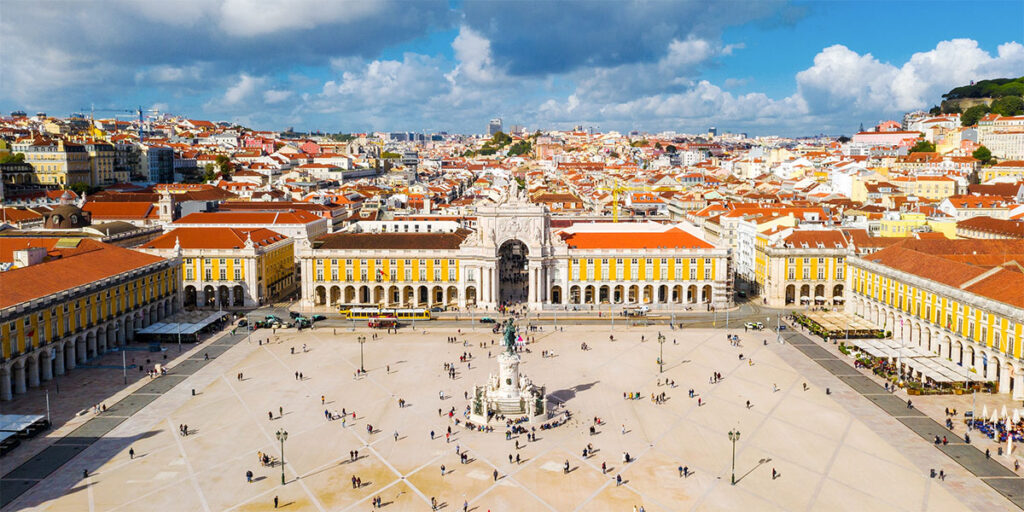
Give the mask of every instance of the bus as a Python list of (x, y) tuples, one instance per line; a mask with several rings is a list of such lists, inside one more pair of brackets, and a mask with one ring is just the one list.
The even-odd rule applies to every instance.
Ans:
[(378, 316), (369, 319), (367, 325), (371, 328), (382, 328), (386, 329), (395, 328), (398, 326), (398, 322), (396, 318), (392, 317), (388, 317)]
[(339, 313), (345, 318), (350, 319), (369, 319), (375, 317), (391, 317), (400, 320), (428, 320), (431, 318), (429, 309), (423, 308), (381, 308), (373, 306), (364, 306), (362, 307), (352, 307), (346, 310), (339, 309)]

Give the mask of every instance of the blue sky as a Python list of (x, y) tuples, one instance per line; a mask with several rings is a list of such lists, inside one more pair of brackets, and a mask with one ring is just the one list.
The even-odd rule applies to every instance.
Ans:
[(838, 134), (938, 102), (943, 92), (974, 79), (1024, 75), (1024, 2), (971, 2), (967, 13), (964, 2), (606, 1), (506, 1), (384, 0), (376, 2), (324, 2), (317, 0), (195, 0), (78, 2), (78, 0), (0, 3), (0, 110), (44, 111), (61, 116), (95, 104), (96, 108), (145, 106), (200, 119), (235, 121), (255, 128), (339, 131), (443, 131), (479, 134), (494, 115), (532, 128), (563, 128), (578, 124), (612, 130), (700, 132), (709, 126), (761, 135)]

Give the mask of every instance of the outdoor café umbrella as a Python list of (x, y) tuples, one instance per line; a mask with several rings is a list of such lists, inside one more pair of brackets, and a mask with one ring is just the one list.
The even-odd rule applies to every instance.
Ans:
[(998, 411), (993, 411), (993, 414), (990, 420), (991, 423), (997, 423), (999, 418), (998, 415)]
[(1002, 408), (1000, 416), (1005, 419), (1008, 418), (1007, 409), (1005, 403), (1002, 407)]
[(1020, 421), (1020, 415), (1018, 410), (1014, 409), (1012, 417), (1013, 423), (1016, 423)]
[(988, 415), (987, 404), (985, 405), (983, 405), (982, 418), (984, 418), (988, 417)]

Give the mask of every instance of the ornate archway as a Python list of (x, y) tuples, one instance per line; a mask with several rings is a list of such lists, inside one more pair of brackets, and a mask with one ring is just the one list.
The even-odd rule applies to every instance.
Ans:
[(529, 296), (528, 254), (529, 250), (524, 242), (514, 239), (505, 242), (498, 248), (498, 287), (499, 291), (498, 300), (500, 304), (516, 304), (527, 301)]

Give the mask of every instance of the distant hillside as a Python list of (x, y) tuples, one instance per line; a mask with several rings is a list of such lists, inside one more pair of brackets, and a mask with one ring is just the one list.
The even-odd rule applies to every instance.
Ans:
[(934, 114), (943, 113), (963, 113), (962, 122), (964, 126), (970, 126), (976, 123), (979, 118), (985, 114), (991, 112), (1003, 115), (1020, 115), (1022, 111), (1022, 97), (1024, 97), (1024, 77), (983, 80), (973, 84), (954, 88), (947, 93), (942, 95), (943, 99), (941, 106), (935, 107), (930, 111)]
[(1024, 77), (1017, 78), (1004, 78), (980, 81), (971, 85), (958, 87), (941, 96), (946, 100), (950, 100), (970, 98), (984, 98), (988, 99), (1006, 96), (1024, 96)]

